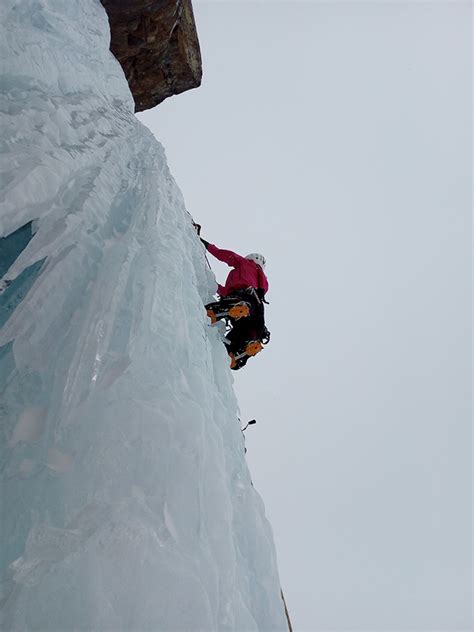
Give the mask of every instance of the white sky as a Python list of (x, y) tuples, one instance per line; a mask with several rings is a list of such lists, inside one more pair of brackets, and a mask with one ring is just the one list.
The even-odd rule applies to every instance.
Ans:
[[(470, 630), (471, 576), (471, 313), (470, 290), (471, 224), (471, 6), (469, 2), (202, 2), (193, 1), (203, 57), (203, 87), (181, 95), (140, 116), (165, 146), (172, 172), (184, 194), (187, 206), (209, 241), (244, 254), (257, 250), (266, 256), (270, 288), (266, 322), (274, 337), (266, 350), (234, 376), (244, 422), (255, 417), (259, 423), (247, 431), (248, 458), (256, 488), (262, 494), (275, 535), (281, 579), (295, 630)], [(221, 283), (229, 269), (209, 257)]]

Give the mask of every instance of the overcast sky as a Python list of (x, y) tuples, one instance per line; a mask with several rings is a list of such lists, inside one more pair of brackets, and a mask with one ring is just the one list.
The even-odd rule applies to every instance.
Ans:
[[(248, 459), (256, 488), (262, 494), (275, 535), (281, 580), (295, 630), (471, 630), (471, 442), (470, 419), (471, 393), (470, 211), (471, 191), (471, 6), (469, 2), (193, 2), (205, 69), (202, 87), (169, 100), (140, 117), (164, 144), (173, 174), (183, 192), (188, 207), (209, 241), (244, 254), (255, 251), (265, 254), (270, 285), (267, 324), (273, 335), (269, 347), (234, 376), (244, 422), (255, 416), (259, 423), (247, 431)], [(221, 283), (229, 269), (214, 260), (210, 261)]]

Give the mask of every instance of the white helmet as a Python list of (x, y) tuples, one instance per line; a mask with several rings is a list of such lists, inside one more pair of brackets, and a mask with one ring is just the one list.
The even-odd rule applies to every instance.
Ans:
[(252, 253), (244, 257), (247, 259), (253, 261), (257, 264), (263, 269), (265, 269), (265, 267), (266, 261), (264, 256), (258, 253)]

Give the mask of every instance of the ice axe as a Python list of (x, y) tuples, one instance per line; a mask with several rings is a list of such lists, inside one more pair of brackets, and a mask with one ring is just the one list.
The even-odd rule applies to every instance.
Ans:
[[(193, 227), (194, 227), (199, 237), (204, 244), (205, 245), (204, 241), (206, 241), (201, 238), (200, 233), (201, 235), (201, 225), (193, 221), (195, 220), (192, 220)], [(205, 257), (208, 267), (212, 270), (211, 266), (208, 259), (207, 254), (205, 254)]]
[(246, 429), (247, 429), (249, 425), (253, 425), (257, 423), (256, 419), (253, 419), (249, 421), (244, 428), (241, 429), (243, 433)]

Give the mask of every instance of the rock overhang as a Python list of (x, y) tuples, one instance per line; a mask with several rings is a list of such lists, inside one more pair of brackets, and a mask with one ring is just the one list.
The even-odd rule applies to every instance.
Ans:
[(154, 107), (169, 97), (197, 87), (201, 84), (202, 74), (202, 63), (199, 43), (191, 0), (100, 0), (108, 15), (111, 34), (110, 49), (122, 66), (135, 102), (135, 111), (139, 112)]

